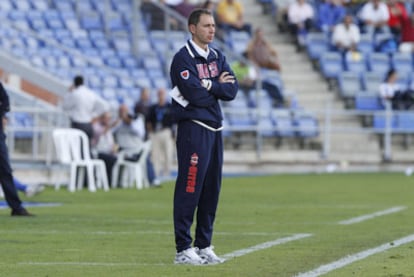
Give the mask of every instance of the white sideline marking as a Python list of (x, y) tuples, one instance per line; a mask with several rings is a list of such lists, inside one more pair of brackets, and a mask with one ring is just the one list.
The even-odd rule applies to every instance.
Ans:
[(235, 251), (221, 256), (223, 258), (227, 260), (237, 257), (238, 257), (257, 251), (265, 249), (292, 241), (301, 239), (312, 236), (312, 234), (295, 234), (295, 235), (288, 237), (282, 238), (272, 241), (270, 241), (260, 244), (247, 248)]
[(403, 210), (407, 208), (408, 207), (402, 206), (396, 206), (398, 207), (393, 207), (385, 210), (376, 212), (371, 214), (364, 215), (346, 220), (340, 221), (337, 223), (343, 225), (348, 225), (358, 223), (367, 220), (377, 217), (389, 214), (398, 212)]
[(414, 241), (414, 234), (404, 237), (390, 243), (386, 243), (377, 247), (373, 248), (351, 255), (342, 258), (338, 260), (328, 264), (323, 265), (315, 269), (295, 276), (296, 277), (316, 277), (327, 273), (332, 271), (343, 267), (354, 262), (364, 259), (370, 256), (378, 253), (383, 252), (389, 249), (403, 245)]

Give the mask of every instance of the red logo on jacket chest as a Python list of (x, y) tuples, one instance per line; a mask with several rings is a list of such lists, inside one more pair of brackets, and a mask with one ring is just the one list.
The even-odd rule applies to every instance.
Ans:
[(217, 63), (215, 61), (208, 64), (199, 64), (195, 65), (197, 66), (198, 75), (199, 79), (205, 79), (217, 77), (219, 74)]
[(197, 174), (198, 168), (197, 169), (198, 161), (198, 155), (195, 153), (191, 155), (190, 164), (188, 171), (187, 180), (186, 192), (189, 193), (194, 193), (195, 191)]

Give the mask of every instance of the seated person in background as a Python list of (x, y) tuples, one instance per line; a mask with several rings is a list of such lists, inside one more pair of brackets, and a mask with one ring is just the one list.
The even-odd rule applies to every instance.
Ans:
[(318, 28), (326, 34), (330, 34), (333, 30), (335, 26), (342, 21), (346, 13), (345, 8), (340, 0), (326, 0), (321, 4), (319, 5), (318, 14)]
[(335, 26), (332, 36), (332, 44), (337, 49), (343, 53), (350, 51), (357, 51), (357, 46), (360, 40), (360, 30), (357, 25), (353, 23), (353, 17), (351, 14), (347, 14), (344, 18), (342, 23)]
[(241, 31), (245, 31), (251, 34), (251, 24), (245, 23), (244, 20), (244, 8), (241, 2), (237, 0), (220, 0), (216, 8), (217, 23), (218, 27), (223, 29), (225, 32), (232, 30)]
[(254, 33), (253, 37), (249, 43), (247, 47), (247, 54), (248, 58), (258, 66), (263, 68), (276, 70), (279, 71), (281, 70), (280, 64), (279, 64), (277, 52), (273, 46), (267, 41), (261, 28), (257, 28)]
[(306, 37), (309, 32), (313, 26), (314, 12), (313, 7), (305, 0), (297, 0), (291, 4), (288, 9), (288, 19), (290, 26), (291, 32), (295, 39), (295, 42), (299, 51), (302, 46), (306, 45)]
[(401, 41), (399, 47), (399, 51), (405, 53), (414, 53), (414, 11), (410, 16), (403, 20), (402, 24)]
[(408, 16), (404, 3), (400, 2), (397, 0), (387, 0), (387, 5), (389, 13), (390, 16), (388, 21), (388, 25), (391, 31), (397, 40), (399, 39), (401, 33), (402, 25), (401, 26), (402, 21), (406, 19)]
[(288, 15), (287, 17), (288, 12), (288, 8), (291, 3), (295, 1), (296, 0), (275, 0), (276, 11), (276, 15), (275, 15), (278, 28), (280, 32), (284, 32), (287, 31), (288, 21)]
[(112, 128), (117, 124), (117, 121), (112, 122), (112, 118), (111, 114), (108, 110), (100, 116), (94, 120), (93, 125), (94, 136), (91, 143), (92, 149), (96, 154), (98, 159), (100, 159), (104, 161), (106, 167), (108, 182), (111, 183), (112, 179), (112, 169), (117, 159), (118, 146), (115, 142)]
[[(235, 62), (230, 65), (239, 83), (239, 87), (248, 97), (248, 93), (252, 90), (256, 89), (257, 85), (257, 75), (256, 68), (247, 64), (245, 61), (247, 61), (247, 54), (246, 52), (242, 54), (245, 60), (240, 60)], [(272, 106), (276, 107), (282, 107), (285, 103), (285, 99), (278, 86), (266, 80), (262, 80), (262, 87), (268, 94), (273, 100)]]
[(414, 98), (413, 97), (413, 92), (409, 90), (403, 91), (400, 85), (397, 83), (398, 77), (397, 71), (394, 69), (389, 70), (383, 83), (380, 84), (379, 91), (379, 95), (381, 99), (383, 106), (385, 107), (387, 102), (391, 103), (392, 109), (399, 110), (405, 110), (410, 109), (413, 105)]
[(362, 21), (363, 27), (364, 32), (373, 35), (377, 33), (389, 33), (390, 31), (388, 24), (389, 16), (390, 18), (388, 8), (386, 4), (380, 0), (370, 0), (363, 5), (361, 11), (360, 9), (359, 17)]
[[(134, 115), (129, 112), (129, 108), (125, 105), (121, 105), (119, 108), (119, 117), (121, 121), (119, 123), (114, 130), (115, 138), (120, 150), (127, 149), (132, 149), (139, 148), (146, 139), (145, 116), (141, 113), (137, 113)], [(148, 180), (150, 184), (156, 186), (160, 184), (160, 181), (156, 178), (155, 173), (152, 162), (149, 155), (147, 159), (147, 172)], [(140, 153), (136, 154), (128, 158), (135, 161), (139, 160)]]

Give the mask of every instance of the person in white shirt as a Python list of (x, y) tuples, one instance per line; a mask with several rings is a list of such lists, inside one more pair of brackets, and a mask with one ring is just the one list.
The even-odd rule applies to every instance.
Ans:
[(360, 40), (360, 32), (359, 28), (353, 21), (353, 17), (351, 14), (347, 14), (344, 18), (342, 23), (335, 26), (333, 31), (332, 38), (332, 43), (339, 51), (343, 52), (347, 52), (348, 50), (355, 51), (357, 50), (357, 46)]
[(304, 0), (298, 0), (291, 4), (288, 9), (288, 19), (290, 26), (291, 32), (294, 36), (296, 38), (296, 42), (297, 46), (304, 46), (306, 34), (309, 32), (313, 25), (314, 12), (313, 8), (309, 3)]
[[(127, 149), (134, 149), (139, 148), (143, 144), (146, 139), (146, 135), (145, 118), (144, 114), (138, 112), (134, 114), (130, 114), (128, 106), (124, 104), (119, 107), (119, 115), (120, 121), (118, 125), (114, 128), (115, 139), (120, 150)], [(147, 172), (148, 180), (152, 186), (160, 186), (160, 180), (156, 176), (152, 161), (149, 154), (146, 162), (147, 168)], [(140, 153), (138, 153), (129, 158), (133, 160), (138, 160)]]
[(62, 103), (62, 107), (65, 112), (67, 112), (71, 121), (71, 127), (79, 129), (86, 133), (90, 141), (92, 140), (93, 136), (93, 131), (92, 122), (94, 118), (96, 118), (108, 110), (108, 103), (101, 97), (96, 93), (91, 90), (84, 85), (84, 78), (79, 75), (73, 79), (73, 84), (70, 88), (68, 93), (64, 97)]
[(106, 111), (97, 118), (93, 120), (93, 128), (94, 136), (92, 140), (91, 145), (95, 155), (105, 163), (108, 181), (111, 183), (112, 181), (112, 170), (115, 163), (117, 159), (118, 147), (115, 141), (113, 130), (114, 126), (118, 124), (119, 120), (112, 121), (112, 116), (110, 111)]
[(380, 84), (379, 91), (379, 96), (381, 100), (383, 106), (386, 107), (387, 103), (387, 102), (391, 103), (392, 108), (395, 109), (399, 109), (398, 100), (397, 98), (400, 96), (401, 92), (401, 86), (397, 83), (398, 77), (397, 71), (394, 69), (390, 69), (387, 73), (384, 82)]
[(390, 29), (388, 25), (389, 16), (389, 12), (388, 8), (386, 4), (380, 0), (371, 0), (365, 4), (364, 4), (359, 14), (359, 18), (362, 20), (363, 24), (364, 31), (369, 34), (372, 34), (380, 32), (383, 33), (389, 33)]

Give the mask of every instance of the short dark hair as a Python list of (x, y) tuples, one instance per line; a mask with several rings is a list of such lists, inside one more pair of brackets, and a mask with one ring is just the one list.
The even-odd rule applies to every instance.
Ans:
[(84, 80), (82, 76), (78, 75), (74, 77), (73, 85), (76, 87), (78, 87), (84, 84)]
[(387, 72), (385, 78), (386, 83), (388, 80), (389, 82), (390, 77), (398, 72), (396, 70), (395, 68), (390, 68)]
[(200, 8), (192, 11), (188, 19), (188, 25), (196, 25), (199, 23), (201, 15), (203, 15), (203, 14), (212, 16), (213, 15), (211, 11), (207, 9)]

